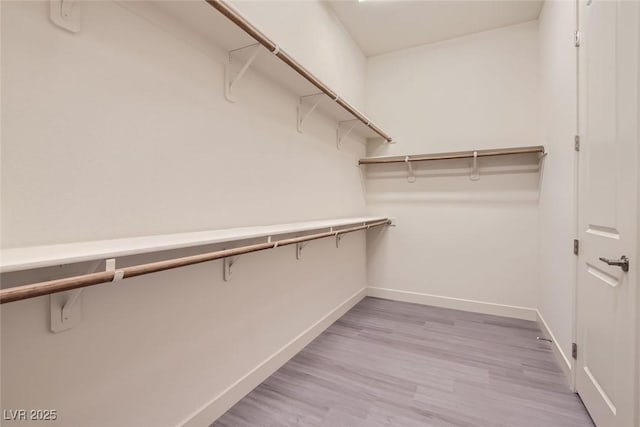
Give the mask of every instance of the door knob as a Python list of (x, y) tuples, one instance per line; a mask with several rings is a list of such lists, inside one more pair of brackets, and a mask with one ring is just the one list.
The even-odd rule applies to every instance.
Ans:
[(609, 265), (617, 266), (621, 267), (622, 271), (624, 272), (628, 272), (629, 270), (629, 258), (624, 255), (618, 260), (614, 260), (602, 257), (598, 259), (602, 261)]

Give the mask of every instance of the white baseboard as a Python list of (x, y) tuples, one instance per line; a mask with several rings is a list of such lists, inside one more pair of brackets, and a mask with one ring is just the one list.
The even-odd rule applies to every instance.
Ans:
[(208, 426), (288, 361), (314, 339), (367, 295), (367, 288), (362, 288), (337, 307), (304, 331), (265, 360), (259, 365), (222, 392), (220, 393), (178, 425), (187, 427)]
[(415, 292), (373, 287), (369, 287), (366, 294), (369, 296), (398, 301), (408, 302), (454, 309), (485, 314), (495, 315), (534, 321), (537, 321), (538, 317), (537, 310), (533, 308), (492, 303), (480, 301), (447, 297)]
[(553, 333), (539, 311), (540, 310), (536, 310), (537, 318), (537, 322), (542, 332), (552, 340), (552, 350), (557, 361), (561, 368), (570, 387), (573, 389), (572, 370), (572, 365), (571, 361), (563, 351), (556, 339)]

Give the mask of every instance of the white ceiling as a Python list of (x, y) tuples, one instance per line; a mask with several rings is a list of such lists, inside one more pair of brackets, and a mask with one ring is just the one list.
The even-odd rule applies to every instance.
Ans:
[(353, 0), (329, 0), (330, 5), (365, 54), (370, 56), (492, 29), (537, 19), (542, 7), (543, 0), (368, 0), (363, 1)]

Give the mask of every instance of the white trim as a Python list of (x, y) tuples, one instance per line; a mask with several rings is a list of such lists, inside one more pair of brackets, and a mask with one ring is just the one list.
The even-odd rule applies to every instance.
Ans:
[(479, 313), (502, 316), (521, 319), (535, 321), (537, 320), (537, 310), (533, 308), (492, 303), (481, 301), (471, 300), (440, 296), (415, 292), (373, 287), (369, 287), (367, 295), (369, 296), (392, 300), (435, 306)]
[(572, 374), (573, 366), (570, 359), (567, 356), (562, 349), (556, 338), (541, 314), (539, 310), (536, 310), (537, 318), (536, 320), (543, 334), (544, 334), (552, 340), (552, 351), (566, 378), (568, 384), (573, 390), (572, 381)]
[(364, 298), (367, 294), (367, 288), (362, 288), (326, 315), (304, 331), (241, 378), (201, 407), (177, 425), (187, 427), (208, 426), (267, 378), (312, 341), (338, 319)]

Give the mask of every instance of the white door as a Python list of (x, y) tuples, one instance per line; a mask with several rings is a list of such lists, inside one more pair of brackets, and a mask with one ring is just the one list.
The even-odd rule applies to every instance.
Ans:
[[(634, 414), (638, 395), (635, 389), (636, 367), (636, 319), (639, 265), (633, 263), (637, 260), (638, 192), (638, 76), (640, 1), (602, 0), (580, 1), (578, 6), (580, 35), (579, 60), (579, 128), (581, 143), (579, 155), (579, 235), (581, 244), (578, 266), (577, 309), (577, 334), (578, 354), (576, 366), (576, 388), (598, 427), (630, 427), (639, 425)], [(625, 272), (623, 266), (609, 265), (599, 258), (621, 261), (624, 254), (629, 260), (629, 270)]]

